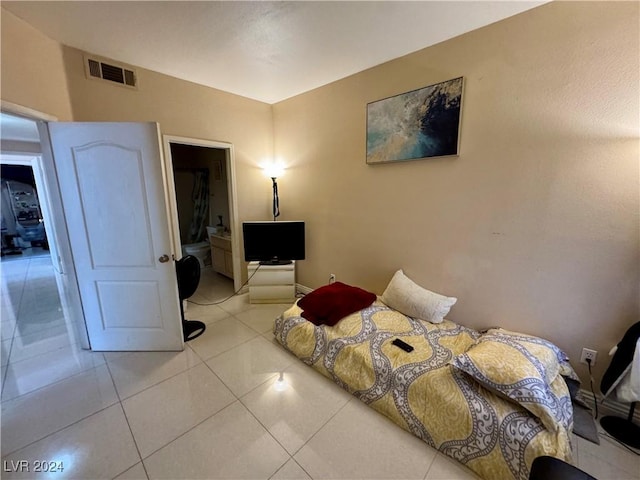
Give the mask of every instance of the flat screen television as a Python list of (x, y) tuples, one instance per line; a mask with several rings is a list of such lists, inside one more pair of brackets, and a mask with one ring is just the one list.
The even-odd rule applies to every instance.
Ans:
[(245, 257), (246, 262), (257, 261), (264, 265), (288, 264), (293, 260), (305, 260), (305, 223), (301, 221), (270, 221), (268, 222), (243, 222), (243, 237)]

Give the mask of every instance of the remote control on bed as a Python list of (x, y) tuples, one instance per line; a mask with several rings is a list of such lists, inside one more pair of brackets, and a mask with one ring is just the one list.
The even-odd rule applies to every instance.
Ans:
[(392, 344), (402, 349), (407, 352), (410, 352), (414, 350), (414, 347), (401, 340), (397, 338), (393, 340)]

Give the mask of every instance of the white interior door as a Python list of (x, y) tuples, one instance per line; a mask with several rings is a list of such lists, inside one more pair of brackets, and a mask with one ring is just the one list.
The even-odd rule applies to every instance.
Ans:
[(53, 123), (49, 124), (51, 141), (90, 343), (93, 350), (103, 351), (146, 350), (183, 350), (183, 341), (175, 267), (168, 213), (158, 125), (154, 123)]

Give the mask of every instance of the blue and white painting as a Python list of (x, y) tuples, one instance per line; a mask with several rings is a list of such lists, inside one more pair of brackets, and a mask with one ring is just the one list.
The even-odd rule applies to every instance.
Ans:
[(412, 160), (431, 157), (454, 155), (458, 154), (460, 120), (463, 85), (463, 77), (454, 79), (367, 104), (367, 164)]

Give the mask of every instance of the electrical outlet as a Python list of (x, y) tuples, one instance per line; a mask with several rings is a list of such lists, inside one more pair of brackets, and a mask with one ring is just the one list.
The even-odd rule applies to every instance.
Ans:
[(335, 282), (336, 280), (336, 275), (334, 274), (330, 274), (329, 279), (329, 283), (331, 284)]
[(596, 364), (597, 355), (597, 351), (585, 348), (583, 348), (581, 354), (580, 363), (587, 364), (588, 364), (587, 359), (589, 359), (592, 367)]

